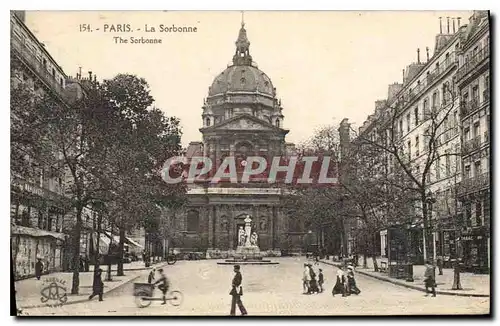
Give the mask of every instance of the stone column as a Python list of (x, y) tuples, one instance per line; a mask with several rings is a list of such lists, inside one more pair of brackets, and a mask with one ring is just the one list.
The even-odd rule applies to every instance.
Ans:
[(229, 210), (228, 213), (228, 218), (229, 236), (228, 243), (229, 247), (228, 250), (232, 250), (234, 247), (234, 240), (235, 224), (234, 210), (234, 206), (231, 206), (230, 212)]
[(215, 141), (215, 159), (216, 161), (212, 163), (215, 164), (216, 168), (216, 170), (218, 169), (221, 163), (219, 161), (221, 157), (221, 149), (220, 140), (218, 139), (216, 140)]
[(271, 211), (272, 213), (270, 217), (270, 221), (269, 226), (271, 234), (271, 249), (274, 250), (276, 245), (276, 232), (275, 228), (276, 220), (276, 207), (274, 206), (272, 206)]
[(206, 210), (207, 208), (206, 215), (208, 215), (208, 248), (213, 249), (214, 249), (213, 237), (213, 233), (214, 217), (212, 213), (212, 205), (207, 205)]
[(213, 174), (215, 174), (217, 170), (216, 151), (216, 145), (214, 140), (211, 140), (210, 142), (210, 146), (208, 154), (210, 159), (211, 159), (212, 164), (212, 168)]
[(216, 227), (216, 226), (218, 222), (217, 216), (218, 212), (217, 204), (212, 207), (212, 216), (213, 214), (212, 221), (212, 235), (213, 235), (212, 239), (214, 248), (217, 248), (218, 244), (216, 233), (217, 228)]

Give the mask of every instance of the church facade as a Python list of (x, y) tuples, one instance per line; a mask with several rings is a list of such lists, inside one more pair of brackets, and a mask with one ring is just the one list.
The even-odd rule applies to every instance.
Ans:
[[(253, 63), (244, 23), (243, 22), (236, 43), (236, 48), (231, 65), (217, 76), (210, 87), (202, 108), (202, 126), (201, 131), (203, 142), (191, 142), (186, 153), (187, 158), (201, 156), (210, 158), (217, 169), (227, 156), (235, 158), (237, 167), (244, 165), (246, 158), (250, 156), (264, 157), (268, 160), (274, 157), (289, 157), (295, 154), (294, 145), (286, 142), (285, 138), (288, 132), (283, 126), (283, 108), (270, 78)], [(173, 230), (169, 247), (179, 252), (195, 251), (200, 252), (207, 252), (212, 256), (231, 254), (238, 246), (238, 230), (245, 225), (245, 219), (249, 217), (252, 221), (252, 230), (258, 234), (258, 245), (263, 253), (270, 255), (279, 255), (285, 252), (297, 252), (303, 250), (307, 233), (301, 217), (294, 216), (292, 208), (288, 207), (284, 188), (265, 182), (252, 182), (244, 184), (224, 183), (217, 184), (201, 183), (189, 186), (188, 195), (189, 205), (180, 211), (168, 212)]]

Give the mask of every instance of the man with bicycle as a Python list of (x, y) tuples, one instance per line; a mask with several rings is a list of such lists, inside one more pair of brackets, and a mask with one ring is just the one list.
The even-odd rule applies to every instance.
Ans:
[(163, 301), (162, 305), (166, 304), (166, 294), (168, 291), (170, 283), (168, 279), (164, 273), (163, 269), (160, 268), (158, 271), (160, 274), (160, 278), (153, 284), (161, 284), (157, 287), (162, 291), (163, 295)]

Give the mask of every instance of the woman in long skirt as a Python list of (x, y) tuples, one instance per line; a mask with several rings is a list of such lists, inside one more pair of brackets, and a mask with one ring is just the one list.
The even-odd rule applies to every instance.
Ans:
[(345, 272), (341, 269), (340, 269), (337, 271), (336, 282), (332, 290), (332, 295), (334, 296), (337, 294), (342, 294), (343, 297), (346, 296), (345, 287), (346, 279), (344, 273)]
[(350, 294), (354, 294), (359, 295), (361, 291), (359, 289), (356, 284), (354, 273), (354, 269), (353, 266), (348, 266), (347, 281), (347, 287), (348, 291), (346, 291)]

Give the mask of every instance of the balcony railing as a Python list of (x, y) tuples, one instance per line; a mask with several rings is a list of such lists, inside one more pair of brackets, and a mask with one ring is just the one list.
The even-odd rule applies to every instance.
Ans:
[(481, 144), (481, 137), (479, 136), (474, 137), (474, 138), (464, 142), (463, 148), (463, 152), (464, 154), (467, 153), (474, 151), (480, 148)]
[(489, 46), (489, 45), (479, 50), (477, 54), (472, 57), (459, 68), (457, 72), (457, 80), (461, 80), (463, 78), (470, 72), (480, 64), (484, 61), (482, 60), (489, 58), (490, 51)]
[(487, 172), (471, 178), (469, 178), (464, 180), (460, 182), (458, 189), (459, 193), (459, 195), (464, 195), (479, 191), (489, 187), (490, 186), (490, 182), (489, 173)]
[(47, 188), (43, 188), (36, 184), (28, 181), (17, 177), (11, 180), (11, 186), (25, 192), (35, 195), (39, 197), (45, 198), (56, 201), (67, 200), (67, 198), (62, 195)]
[(11, 36), (11, 48), (17, 51), (19, 58), (25, 62), (30, 68), (34, 70), (39, 78), (48, 86), (48, 88), (57, 93), (62, 99), (67, 100), (68, 98), (63, 86), (56, 79), (36, 57), (31, 51), (28, 47), (15, 37)]
[(479, 99), (477, 98), (475, 98), (469, 101), (462, 101), (460, 106), (461, 110), (461, 116), (463, 117), (470, 114), (475, 111), (479, 108)]
[(441, 62), (434, 70), (428, 73), (426, 77), (422, 79), (420, 84), (413, 88), (409, 89), (402, 94), (403, 103), (409, 102), (418, 97), (422, 94), (427, 91), (428, 87), (436, 80), (438, 79), (453, 67), (457, 65), (457, 58), (455, 52), (451, 52), (449, 57)]

